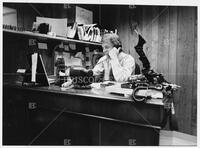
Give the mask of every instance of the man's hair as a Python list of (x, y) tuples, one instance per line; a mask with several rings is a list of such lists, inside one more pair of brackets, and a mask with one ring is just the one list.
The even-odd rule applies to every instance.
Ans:
[(108, 42), (108, 41), (112, 44), (114, 45), (112, 46), (119, 48), (117, 47), (122, 47), (122, 45), (120, 39), (118, 35), (113, 33), (107, 33), (103, 35), (102, 42)]

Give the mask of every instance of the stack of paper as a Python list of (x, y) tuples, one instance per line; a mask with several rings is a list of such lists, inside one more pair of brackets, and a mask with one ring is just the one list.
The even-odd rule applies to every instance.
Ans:
[(97, 42), (101, 42), (101, 40), (100, 29), (97, 27), (95, 27), (93, 26), (97, 24), (90, 24), (92, 25), (88, 25), (78, 26), (78, 36), (80, 40), (90, 41)]

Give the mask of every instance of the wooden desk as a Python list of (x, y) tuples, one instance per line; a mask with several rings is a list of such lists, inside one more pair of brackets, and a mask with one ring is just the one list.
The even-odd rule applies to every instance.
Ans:
[[(163, 118), (164, 108), (163, 104), (154, 104), (150, 103), (146, 104), (140, 103), (134, 103), (132, 99), (109, 94), (103, 88), (99, 89), (91, 89), (87, 90), (71, 89), (63, 91), (60, 87), (56, 86), (44, 87), (25, 87), (15, 84), (10, 84), (4, 83), (3, 91), (4, 107), (4, 113), (3, 124), (4, 122), (3, 144), (44, 145), (159, 145), (159, 136), (160, 124)], [(11, 130), (8, 126), (8, 123), (12, 125)], [(14, 131), (19, 132), (17, 137)]]

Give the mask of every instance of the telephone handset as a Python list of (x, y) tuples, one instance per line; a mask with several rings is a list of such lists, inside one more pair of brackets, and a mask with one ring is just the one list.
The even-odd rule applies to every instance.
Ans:
[(119, 50), (119, 54), (122, 50), (122, 45), (115, 45), (114, 47), (118, 49), (116, 50)]
[[(119, 53), (122, 52), (122, 45), (115, 45), (114, 47), (118, 49), (116, 50), (119, 50)], [(104, 57), (104, 58), (98, 61), (96, 65), (100, 64), (107, 60), (107, 56)], [(121, 47), (121, 48), (120, 49), (120, 47)]]

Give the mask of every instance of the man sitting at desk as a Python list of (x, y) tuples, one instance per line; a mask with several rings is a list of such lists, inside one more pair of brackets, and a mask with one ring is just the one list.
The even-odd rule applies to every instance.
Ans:
[[(99, 59), (99, 60), (93, 69), (88, 71), (89, 70), (82, 70), (82, 72), (78, 70), (79, 71), (67, 69), (65, 72), (65, 74), (60, 73), (61, 75), (70, 76), (75, 76), (88, 75), (92, 74), (93, 76), (103, 76), (101, 80), (105, 81), (107, 80), (112, 81), (116, 81), (120, 82), (127, 81), (130, 76), (135, 73), (135, 61), (133, 57), (123, 52), (120, 39), (119, 40), (119, 36), (113, 33), (108, 33), (103, 36), (102, 43), (103, 51), (105, 55)], [(90, 72), (90, 73), (87, 72), (91, 71)]]
[(106, 81), (106, 80), (122, 82), (123, 81), (127, 81), (131, 74), (134, 74), (135, 68), (135, 61), (133, 57), (132, 56), (125, 53), (122, 50), (121, 42), (118, 35), (112, 33), (108, 33), (103, 36), (102, 43), (103, 51), (105, 55), (99, 59), (99, 60), (96, 65), (93, 69), (93, 75), (96, 76), (103, 75), (103, 80)]

